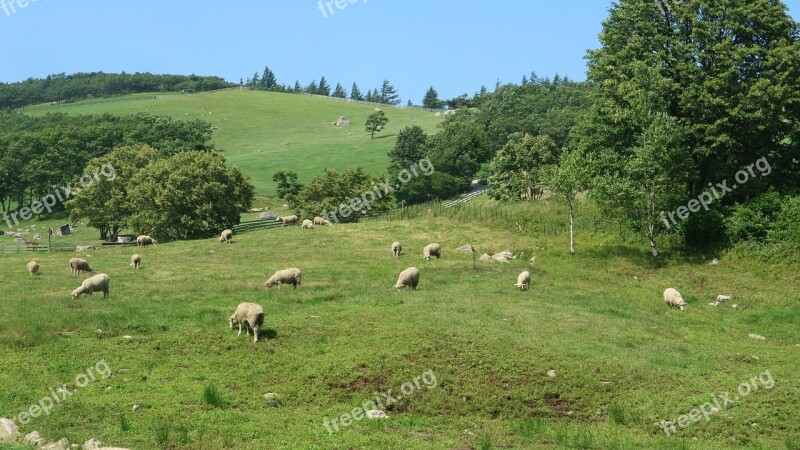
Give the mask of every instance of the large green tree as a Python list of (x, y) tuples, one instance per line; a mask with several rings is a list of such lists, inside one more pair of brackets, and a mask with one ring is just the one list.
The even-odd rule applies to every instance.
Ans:
[(371, 138), (374, 138), (374, 134), (382, 130), (388, 122), (389, 120), (385, 115), (385, 114), (382, 110), (378, 110), (371, 114), (367, 119), (365, 123), (365, 130), (371, 133)]
[(388, 80), (384, 80), (381, 87), (379, 95), (379, 102), (394, 105), (400, 104), (400, 99), (396, 89)]
[(331, 95), (332, 97), (341, 98), (347, 98), (347, 93), (346, 91), (341, 84), (337, 82), (336, 86), (332, 94)]
[(389, 173), (395, 175), (403, 169), (407, 169), (413, 164), (426, 157), (426, 150), (427, 136), (421, 127), (414, 125), (404, 128), (398, 133), (394, 148), (389, 152), (390, 164), (388, 168)]
[(169, 158), (155, 161), (134, 175), (129, 184), (129, 196), (133, 212), (127, 221), (129, 227), (137, 233), (148, 234), (163, 240), (205, 238), (216, 235), (219, 231), (240, 223), (240, 213), (251, 206), (254, 192), (254, 188), (237, 167), (228, 168), (222, 155), (206, 152), (181, 152)]
[(443, 102), (439, 99), (437, 91), (431, 86), (426, 92), (423, 99), (422, 103), (423, 107), (433, 109), (439, 109), (443, 106)]
[(325, 216), (333, 222), (355, 222), (366, 213), (375, 214), (388, 210), (394, 202), (391, 193), (386, 193), (384, 189), (380, 187), (378, 179), (364, 172), (362, 167), (348, 169), (341, 173), (331, 169), (325, 169), (323, 173), (304, 186), (297, 195), (293, 197), (293, 209), (303, 217)]
[(351, 88), (350, 99), (359, 101), (363, 101), (364, 97), (361, 92), (356, 82), (354, 82)]
[(539, 198), (543, 191), (545, 169), (557, 162), (557, 149), (553, 140), (548, 136), (533, 136), (522, 133), (515, 133), (510, 136), (509, 140), (497, 153), (490, 163), (491, 174), (488, 179), (490, 196), (496, 199), (509, 200), (531, 200)]

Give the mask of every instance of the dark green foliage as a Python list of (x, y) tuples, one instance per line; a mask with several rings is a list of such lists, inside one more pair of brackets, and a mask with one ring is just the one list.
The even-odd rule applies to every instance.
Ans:
[(450, 199), (467, 190), (470, 184), (470, 180), (462, 177), (458, 177), (445, 173), (436, 171), (427, 176), (423, 174), (402, 185), (394, 192), (398, 202), (402, 202), (403, 205), (408, 205), (425, 202), (438, 199), (443, 200)]
[(404, 169), (408, 169), (412, 164), (416, 163), (425, 157), (427, 153), (425, 148), (428, 138), (420, 126), (414, 125), (402, 129), (398, 134), (394, 148), (389, 152), (390, 164), (388, 168), (388, 172), (393, 175)]
[[(362, 216), (364, 211), (371, 215), (389, 210), (393, 203), (393, 198), (378, 185), (379, 179), (366, 174), (361, 167), (349, 169), (340, 173), (331, 169), (325, 169), (323, 173), (304, 186), (297, 195), (292, 197), (293, 208), (302, 218), (310, 218), (327, 214), (329, 219), (334, 222), (355, 222)], [(369, 204), (365, 204), (362, 199), (368, 200)], [(376, 192), (380, 192), (381, 198), (378, 198)], [(341, 205), (348, 205), (341, 209)]]
[(297, 175), (295, 172), (287, 171), (279, 171), (274, 174), (272, 179), (277, 183), (277, 194), (279, 198), (286, 199), (291, 196), (298, 194), (302, 186), (297, 180)]
[(367, 119), (365, 126), (365, 130), (371, 133), (371, 138), (374, 138), (374, 134), (382, 130), (388, 122), (389, 120), (385, 115), (384, 111), (378, 110), (371, 114)]

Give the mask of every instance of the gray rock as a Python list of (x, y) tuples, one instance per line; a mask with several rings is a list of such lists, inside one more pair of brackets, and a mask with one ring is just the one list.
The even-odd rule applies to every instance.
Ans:
[(262, 213), (260, 213), (258, 218), (262, 220), (274, 220), (278, 218), (278, 216), (276, 212), (272, 211), (267, 211)]
[(55, 442), (45, 445), (40, 450), (69, 450), (70, 446), (69, 442), (65, 437)]
[(91, 438), (84, 443), (82, 447), (83, 450), (95, 450), (101, 447), (102, 443), (98, 440), (95, 438)]
[(729, 295), (721, 295), (721, 294), (716, 297), (716, 302), (721, 303), (727, 302), (727, 301), (731, 300), (732, 297)]
[(35, 447), (39, 447), (43, 445), (45, 441), (36, 430), (24, 436), (23, 442)]
[(488, 262), (492, 260), (491, 256), (485, 253), (478, 259), (483, 262)]
[(390, 418), (384, 413), (386, 412), (379, 410), (368, 410), (370, 411), (366, 411), (366, 417), (369, 419), (386, 419)]
[(471, 253), (475, 253), (476, 251), (470, 244), (466, 244), (456, 249), (458, 251), (468, 252)]
[(14, 421), (6, 418), (0, 418), (0, 442), (12, 442), (18, 440), (21, 435)]
[(763, 336), (751, 333), (751, 334), (748, 335), (748, 337), (754, 339), (759, 340), (763, 340), (767, 339)]

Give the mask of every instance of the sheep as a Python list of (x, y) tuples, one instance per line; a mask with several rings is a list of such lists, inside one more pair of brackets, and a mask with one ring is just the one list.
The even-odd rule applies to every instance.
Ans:
[(71, 274), (75, 275), (81, 272), (93, 272), (94, 270), (89, 264), (86, 260), (78, 258), (71, 258), (69, 263), (71, 270)]
[(157, 244), (157, 241), (151, 237), (147, 235), (141, 235), (139, 236), (138, 236), (136, 241), (138, 247), (142, 247)]
[(441, 246), (437, 243), (432, 243), (423, 248), (423, 256), (425, 260), (430, 260), (431, 256), (436, 256), (437, 259), (441, 257)]
[(269, 288), (276, 285), (287, 284), (292, 284), (295, 290), (301, 284), (302, 272), (296, 268), (287, 269), (276, 271), (267, 281), (264, 285), (264, 287)]
[(38, 262), (34, 260), (32, 260), (27, 263), (27, 269), (30, 275), (34, 275), (38, 274), (39, 268), (40, 268)]
[(235, 324), (239, 324), (239, 331), (237, 336), (241, 336), (242, 326), (244, 324), (247, 335), (250, 336), (250, 330), (253, 329), (254, 343), (258, 341), (259, 337), (259, 333), (264, 321), (264, 310), (260, 305), (248, 302), (243, 302), (238, 305), (233, 315), (230, 316), (229, 321), (229, 325), (232, 330)]
[(298, 215), (290, 215), (292, 216), (279, 217), (275, 220), (281, 221), (282, 223), (281, 227), (286, 226), (284, 225), (292, 224), (296, 223), (298, 219)]
[(320, 225), (329, 226), (331, 225), (330, 221), (322, 217), (318, 216), (313, 219), (313, 223), (316, 225)]
[(134, 269), (138, 269), (140, 268), (141, 260), (141, 256), (138, 254), (133, 254), (131, 258), (131, 262), (129, 265)]
[(314, 228), (314, 224), (312, 220), (304, 219), (301, 226), (302, 229), (312, 229)]
[(663, 296), (664, 301), (670, 308), (677, 307), (682, 311), (683, 311), (686, 304), (681, 295), (678, 291), (673, 288), (669, 288), (664, 291)]
[(219, 239), (220, 244), (221, 243), (225, 243), (230, 244), (233, 236), (233, 231), (230, 229), (226, 229), (221, 232)]
[(530, 285), (531, 275), (529, 271), (524, 271), (518, 276), (516, 285), (521, 291), (525, 291), (526, 289), (530, 289)]
[(402, 246), (400, 242), (394, 242), (391, 247), (393, 257), (399, 257), (402, 250)]
[(89, 294), (90, 296), (95, 292), (103, 291), (103, 297), (106, 298), (109, 296), (109, 278), (107, 274), (101, 273), (84, 280), (81, 286), (72, 291), (72, 298), (76, 299), (83, 294)]
[(397, 282), (394, 287), (398, 290), (402, 289), (406, 287), (411, 287), (412, 290), (417, 290), (417, 286), (419, 281), (419, 275), (420, 273), (418, 269), (414, 267), (410, 267), (400, 273)]

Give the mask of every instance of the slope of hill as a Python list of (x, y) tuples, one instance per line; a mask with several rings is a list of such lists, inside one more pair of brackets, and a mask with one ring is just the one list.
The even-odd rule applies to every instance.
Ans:
[[(581, 234), (579, 254), (571, 256), (565, 251), (565, 236), (527, 236), (431, 215), (410, 221), (374, 222), (302, 230), (297, 227), (240, 234), (230, 246), (211, 240), (180, 242), (141, 249), (106, 249), (78, 254), (111, 278), (111, 294), (70, 300), (69, 294), (84, 277), (70, 275), (66, 263), (73, 254), (37, 255), (43, 274), (33, 277), (24, 272), (28, 254), (3, 256), (0, 263), (6, 294), (0, 304), (0, 417), (15, 416), (64, 383), (77, 391), (50, 411), (21, 427), (24, 433), (36, 430), (49, 439), (65, 436), (78, 444), (91, 437), (129, 448), (217, 449), (310, 448), (660, 448), (664, 449), (759, 448), (797, 448), (799, 413), (792, 399), (800, 382), (797, 271), (724, 258), (719, 265), (674, 261), (659, 269), (651, 268), (644, 247), (609, 246), (602, 234)], [(265, 340), (257, 344), (229, 329), (227, 318), (241, 301), (259, 302), (266, 309)], [(666, 437), (658, 421), (673, 421), (729, 391), (738, 396), (735, 403)], [(354, 420), (346, 427), (341, 418), (382, 393), (396, 400), (384, 406), (389, 420)], [(302, 287), (265, 290), (261, 285), (274, 270), (297, 266), (304, 272)], [(482, 252), (508, 250), (525, 255), (509, 264), (474, 262), (472, 255), (453, 250), (468, 241)], [(392, 287), (399, 271), (414, 265), (422, 271), (420, 290), (397, 292)], [(664, 287), (678, 287), (689, 304), (685, 312), (667, 308), (660, 297)], [(113, 374), (78, 387), (73, 380), (102, 360)], [(434, 240), (444, 246), (443, 259), (422, 261), (421, 248)], [(513, 286), (518, 272), (528, 269), (533, 273), (532, 291), (521, 292)], [(707, 305), (719, 293), (733, 294), (737, 308)], [(127, 266), (132, 252), (143, 254), (143, 269), (136, 271)], [(401, 240), (406, 253), (392, 259), (389, 244)], [(736, 390), (755, 379), (746, 396)], [(766, 336), (765, 341), (748, 338), (750, 333)]]
[[(202, 119), (216, 127), (212, 141), (231, 164), (239, 166), (253, 181), (259, 194), (273, 196), (276, 188), (271, 176), (278, 170), (297, 171), (300, 182), (307, 182), (326, 168), (343, 169), (361, 165), (374, 176), (382, 173), (388, 164), (387, 154), (393, 146), (397, 132), (405, 126), (418, 125), (431, 134), (441, 119), (432, 112), (414, 108), (398, 108), (387, 105), (380, 105), (390, 120), (385, 131), (376, 135), (374, 140), (364, 131), (364, 122), (378, 105), (312, 96), (255, 91), (223, 90), (196, 94), (150, 95), (143, 94), (58, 105), (40, 105), (24, 108), (25, 113), (37, 115), (53, 112), (73, 114), (127, 114), (141, 112), (170, 116), (177, 119)], [(342, 115), (352, 120), (350, 126), (331, 126)]]

